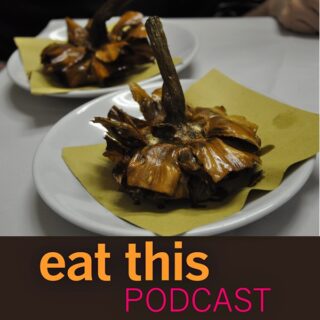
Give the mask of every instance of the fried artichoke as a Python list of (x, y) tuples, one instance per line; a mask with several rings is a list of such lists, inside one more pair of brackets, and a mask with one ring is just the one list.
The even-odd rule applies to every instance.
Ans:
[(129, 1), (112, 0), (108, 0), (97, 12), (84, 28), (70, 18), (66, 18), (67, 31), (68, 35), (68, 43), (53, 43), (42, 50), (41, 59), (45, 74), (54, 75), (66, 86), (71, 88), (87, 85), (96, 85), (105, 86), (111, 79), (119, 78), (136, 67), (143, 64), (153, 62), (154, 60), (153, 52), (148, 43), (146, 30), (142, 21), (143, 16), (140, 12), (128, 11), (122, 15), (111, 31), (107, 31), (105, 22), (113, 16), (118, 9)]
[(107, 117), (95, 117), (94, 122), (103, 125), (107, 130), (105, 138), (107, 145), (104, 155), (116, 164), (112, 174), (122, 190), (130, 195), (137, 204), (146, 198), (160, 205), (166, 200), (189, 199), (193, 205), (210, 200), (221, 200), (244, 187), (255, 183), (261, 175), (259, 154), (261, 142), (257, 134), (257, 126), (241, 116), (229, 116), (223, 106), (216, 107), (212, 109), (200, 107), (192, 108), (186, 104), (183, 91), (170, 54), (160, 20), (156, 17), (150, 17), (146, 23), (146, 29), (163, 78), (163, 87), (154, 91), (151, 96), (137, 84), (131, 84), (130, 88), (134, 99), (139, 105), (145, 119), (139, 119), (131, 116), (115, 106), (112, 107)]

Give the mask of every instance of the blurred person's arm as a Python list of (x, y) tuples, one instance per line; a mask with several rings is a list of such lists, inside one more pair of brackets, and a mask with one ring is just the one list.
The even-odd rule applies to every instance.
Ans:
[(247, 16), (265, 16), (269, 15), (274, 17), (287, 29), (303, 33), (314, 33), (319, 32), (319, 0), (266, 0), (265, 2), (255, 9), (247, 14)]

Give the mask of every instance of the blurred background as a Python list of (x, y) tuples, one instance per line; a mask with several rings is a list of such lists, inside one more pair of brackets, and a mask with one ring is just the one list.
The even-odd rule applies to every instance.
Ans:
[[(42, 30), (51, 19), (63, 18), (67, 16), (79, 18), (84, 18), (91, 17), (94, 13), (105, 0), (79, 0), (75, 1), (67, 0), (48, 1), (38, 0), (10, 0), (1, 4), (0, 17), (0, 41), (1, 45), (0, 50), (0, 60), (7, 60), (15, 48), (12, 38), (15, 36), (35, 36)], [(160, 0), (156, 1), (144, 0), (134, 0), (125, 8), (142, 12), (146, 15), (158, 15), (164, 17), (195, 17), (230, 16), (237, 16), (242, 15), (254, 8), (264, 0), (249, 0), (233, 1), (199, 0), (195, 1), (177, 0)]]
[[(202, 0), (160, 0), (156, 1), (146, 0), (133, 0), (123, 11), (128, 9), (140, 11), (146, 15), (158, 15), (162, 17), (233, 17), (247, 15), (271, 15), (277, 18), (279, 22), (287, 28), (301, 32), (308, 32), (310, 33), (319, 31), (319, 0)], [(13, 38), (15, 36), (35, 36), (44, 28), (51, 19), (63, 18), (67, 16), (78, 18), (85, 18), (92, 17), (94, 13), (106, 0), (76, 0), (78, 1), (64, 0), (47, 1), (39, 0), (10, 0), (8, 1), (2, 1), (0, 11), (0, 61), (5, 62), (15, 49)]]

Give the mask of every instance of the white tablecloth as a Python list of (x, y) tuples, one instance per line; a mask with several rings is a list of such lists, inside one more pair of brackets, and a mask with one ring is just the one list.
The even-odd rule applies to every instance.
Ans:
[[(200, 47), (191, 66), (181, 73), (181, 78), (199, 78), (212, 68), (216, 68), (248, 87), (284, 102), (312, 112), (318, 112), (318, 95), (319, 91), (318, 74), (318, 38), (314, 36), (302, 36), (281, 30), (272, 18), (234, 18), (230, 19), (173, 19), (174, 22), (193, 31), (199, 39)], [(14, 85), (4, 69), (0, 74), (0, 235), (90, 235), (91, 233), (72, 225), (55, 214), (40, 198), (33, 183), (32, 172), (32, 160), (38, 144), (52, 126), (62, 117), (74, 108), (86, 101), (43, 97), (35, 97)], [(230, 235), (319, 235), (319, 173), (317, 165), (307, 183), (297, 195), (283, 206), (266, 217), (252, 224), (228, 233)], [(46, 29), (53, 29), (62, 25), (63, 21), (55, 20), (50, 22)]]

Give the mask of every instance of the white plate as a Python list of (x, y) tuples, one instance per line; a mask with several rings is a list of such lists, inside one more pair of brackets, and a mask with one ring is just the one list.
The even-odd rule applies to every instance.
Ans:
[[(40, 144), (35, 156), (33, 166), (33, 173), (36, 186), (41, 197), (48, 205), (60, 215), (71, 222), (85, 229), (104, 235), (137, 236), (149, 236), (153, 233), (130, 224), (118, 218), (102, 206), (90, 196), (68, 169), (61, 157), (61, 151), (63, 147), (90, 144), (103, 143), (104, 129), (89, 122), (96, 116), (104, 116), (112, 106), (116, 105), (134, 116), (140, 117), (141, 115), (138, 109), (138, 105), (133, 101), (129, 89), (121, 92), (106, 95), (89, 102), (69, 113), (54, 126)], [(279, 207), (291, 198), (304, 184), (312, 172), (315, 160), (310, 159), (299, 166), (288, 175), (277, 189), (248, 202), (242, 210), (223, 220), (194, 229), (184, 234), (189, 236), (212, 235), (228, 231), (245, 225), (261, 218)], [(161, 81), (143, 87), (149, 92), (161, 86)], [(185, 91), (195, 80), (182, 80), (182, 84)]]
[[(198, 43), (196, 37), (188, 30), (176, 24), (169, 22), (164, 19), (162, 22), (167, 36), (168, 42), (172, 56), (182, 57), (182, 63), (176, 66), (176, 70), (179, 72), (186, 68), (191, 62), (198, 48)], [(29, 82), (24, 70), (18, 50), (16, 50), (11, 56), (7, 64), (7, 71), (11, 79), (20, 87), (26, 90), (30, 90)], [(128, 85), (116, 86), (85, 90), (76, 90), (71, 92), (60, 94), (50, 94), (50, 96), (69, 98), (86, 98), (95, 97), (121, 89), (125, 89)], [(41, 37), (48, 38), (55, 40), (66, 40), (66, 27), (61, 27), (49, 32), (45, 32), (41, 34)], [(161, 79), (161, 75), (156, 75), (156, 76), (140, 82), (140, 84), (146, 84)], [(118, 18), (114, 18), (110, 20), (110, 24), (113, 24)]]

